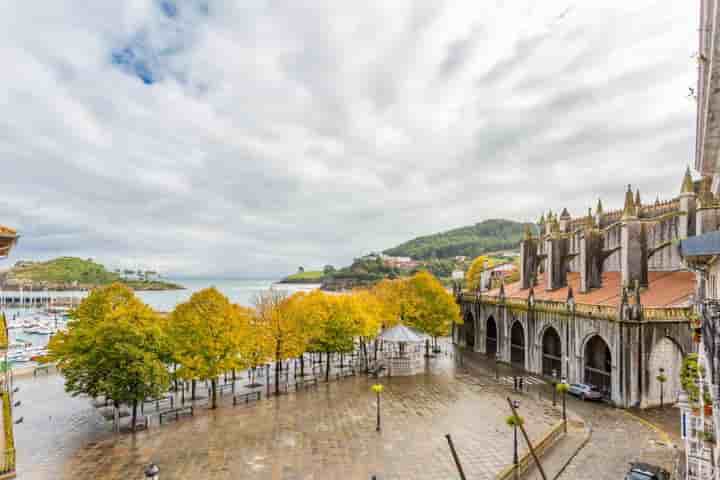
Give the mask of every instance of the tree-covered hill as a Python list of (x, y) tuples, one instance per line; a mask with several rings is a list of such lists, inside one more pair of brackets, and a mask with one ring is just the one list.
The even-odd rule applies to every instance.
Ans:
[(423, 260), (449, 258), (460, 256), (475, 257), (487, 252), (517, 248), (524, 232), (525, 223), (501, 219), (489, 219), (471, 226), (462, 227), (443, 232), (416, 238), (384, 251), (385, 255), (398, 256), (407, 256), (417, 260)]
[(108, 271), (104, 266), (89, 259), (83, 259), (75, 257), (62, 257), (43, 262), (31, 262), (25, 261), (17, 262), (2, 278), (3, 287), (22, 287), (57, 289), (82, 288), (91, 288), (116, 282), (121, 282), (137, 290), (158, 290), (179, 289), (184, 288), (171, 283), (147, 278), (125, 279), (115, 272)]

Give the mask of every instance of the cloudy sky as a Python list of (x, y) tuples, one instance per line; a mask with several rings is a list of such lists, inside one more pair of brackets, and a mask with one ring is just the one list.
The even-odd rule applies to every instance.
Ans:
[(685, 166), (692, 162), (695, 104), (687, 96), (696, 79), (697, 1), (492, 0), (302, 0), (62, 0), (44, 1), (0, 2), (0, 52), (4, 73), (0, 78), (0, 222), (19, 229), (24, 236), (9, 260), (75, 255), (97, 258), (112, 266), (144, 266), (175, 274), (241, 276), (280, 275), (299, 266), (343, 265), (364, 252), (383, 249), (410, 238), (491, 218), (535, 219), (547, 208), (581, 214), (601, 196), (607, 207), (620, 207), (627, 182), (640, 186), (645, 200), (676, 194)]

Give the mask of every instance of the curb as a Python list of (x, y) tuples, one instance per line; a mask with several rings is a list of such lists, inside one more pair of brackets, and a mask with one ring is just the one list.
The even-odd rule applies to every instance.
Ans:
[(588, 422), (586, 425), (586, 434), (585, 438), (581, 443), (575, 450), (568, 458), (553, 478), (553, 480), (560, 478), (565, 471), (568, 466), (576, 457), (582, 450), (587, 444), (590, 440), (592, 435), (592, 425)]

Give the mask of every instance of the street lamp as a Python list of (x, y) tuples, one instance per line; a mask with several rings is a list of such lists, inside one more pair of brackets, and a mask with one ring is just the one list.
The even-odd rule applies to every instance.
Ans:
[(381, 426), (380, 403), (380, 395), (384, 388), (382, 384), (374, 384), (372, 387), (372, 391), (376, 393), (376, 404), (377, 416), (376, 431), (379, 432), (381, 431)]
[(144, 473), (146, 479), (151, 480), (159, 480), (159, 472), (160, 470), (158, 466), (153, 463), (152, 463), (145, 469)]
[(517, 480), (519, 473), (518, 444), (517, 437), (517, 431), (518, 425), (522, 422), (522, 418), (517, 414), (517, 410), (521, 403), (517, 400), (512, 400), (513, 410), (513, 415), (507, 418), (507, 423), (513, 427), (513, 454), (514, 476)]
[(664, 405), (664, 384), (667, 380), (667, 378), (664, 374), (664, 368), (660, 367), (659, 370), (659, 374), (656, 378), (660, 384), (660, 408), (662, 409)]
[(553, 369), (552, 371), (553, 383), (552, 381), (553, 389), (553, 407), (555, 407), (557, 402), (556, 401), (556, 397), (557, 391), (556, 393), (557, 379), (557, 373), (556, 369)]
[(566, 405), (566, 394), (569, 388), (569, 386), (566, 380), (566, 377), (563, 376), (560, 384), (556, 385), (556, 390), (562, 394), (562, 413), (563, 425), (564, 433), (567, 433), (567, 428)]

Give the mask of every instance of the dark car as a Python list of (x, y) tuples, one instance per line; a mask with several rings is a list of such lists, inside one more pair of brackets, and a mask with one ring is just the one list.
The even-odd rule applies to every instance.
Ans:
[(624, 480), (668, 480), (670, 477), (668, 472), (659, 467), (644, 463), (631, 463), (630, 469), (626, 475)]

